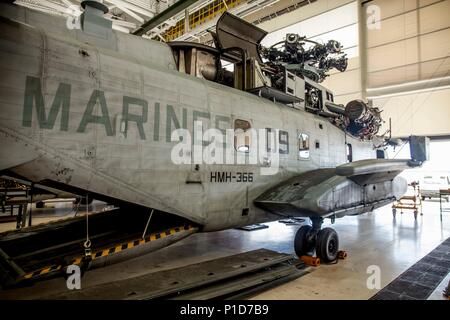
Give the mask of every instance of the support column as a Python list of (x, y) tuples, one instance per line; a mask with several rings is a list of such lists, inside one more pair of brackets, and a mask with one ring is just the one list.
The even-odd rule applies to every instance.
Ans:
[(190, 31), (189, 16), (189, 10), (187, 9), (185, 9), (185, 13), (184, 26), (184, 33), (186, 34)]
[(364, 102), (367, 98), (367, 52), (366, 47), (367, 49), (367, 23), (366, 18), (367, 20), (366, 14), (365, 7), (363, 3), (367, 1), (361, 0), (357, 0), (358, 20), (358, 42), (359, 54), (360, 66), (361, 88), (361, 97)]

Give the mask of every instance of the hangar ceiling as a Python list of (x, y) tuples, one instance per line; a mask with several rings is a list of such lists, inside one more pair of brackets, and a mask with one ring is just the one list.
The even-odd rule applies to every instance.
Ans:
[[(102, 2), (109, 8), (109, 13), (105, 16), (113, 22), (113, 28), (117, 30), (129, 33), (139, 27), (139, 26), (178, 1), (179, 0), (106, 0)], [(82, 0), (15, 0), (16, 4), (51, 14), (67, 16), (78, 16), (82, 13), (81, 4)]]
[[(113, 28), (126, 33), (135, 33), (146, 37), (158, 39), (165, 41), (176, 40), (186, 40), (204, 42), (201, 38), (209, 35), (207, 30), (213, 27), (221, 13), (228, 11), (242, 18), (253, 15), (272, 6), (275, 12), (267, 12), (275, 16), (281, 7), (285, 10), (291, 11), (299, 7), (315, 1), (315, 0), (296, 1), (274, 0), (154, 0), (102, 0), (109, 9), (109, 13), (105, 16), (113, 22)], [(15, 0), (16, 4), (51, 14), (75, 17), (80, 15), (82, 11), (80, 5), (83, 0)]]

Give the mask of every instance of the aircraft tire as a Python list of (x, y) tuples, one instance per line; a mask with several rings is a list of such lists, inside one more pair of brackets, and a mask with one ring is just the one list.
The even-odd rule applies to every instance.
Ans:
[(317, 236), (316, 249), (316, 255), (320, 258), (321, 262), (327, 263), (335, 261), (338, 257), (339, 249), (339, 241), (337, 232), (331, 228), (325, 228), (318, 232)]
[(300, 227), (297, 232), (295, 236), (294, 243), (294, 248), (297, 256), (300, 257), (306, 255), (312, 255), (314, 251), (314, 243), (311, 243), (308, 239), (308, 234), (312, 231), (312, 227), (308, 225), (303, 225), (305, 226)]

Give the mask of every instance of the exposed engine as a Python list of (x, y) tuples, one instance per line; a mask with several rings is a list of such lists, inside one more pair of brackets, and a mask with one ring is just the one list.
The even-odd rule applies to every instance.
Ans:
[[(322, 82), (328, 75), (328, 71), (334, 68), (342, 72), (346, 70), (347, 66), (347, 58), (345, 53), (343, 53), (341, 44), (337, 41), (331, 40), (325, 44), (321, 44), (307, 39), (296, 34), (286, 34), (286, 40), (277, 43), (268, 48), (263, 48), (261, 51), (262, 57), (268, 60), (267, 65), (278, 70), (275, 77), (279, 76), (282, 73), (280, 67), (285, 68), (298, 76), (305, 76), (316, 82)], [(311, 48), (305, 49), (306, 42), (314, 44)]]
[(382, 124), (381, 111), (375, 107), (369, 107), (366, 103), (361, 100), (352, 100), (345, 107), (343, 115), (331, 119), (331, 121), (354, 136), (358, 137), (361, 139), (370, 139), (377, 134)]
[[(364, 102), (360, 100), (354, 100), (348, 103), (345, 107), (334, 103), (332, 94), (319, 84), (328, 76), (328, 72), (333, 68), (341, 72), (346, 70), (348, 60), (339, 41), (329, 40), (325, 45), (307, 39), (296, 34), (287, 34), (285, 40), (277, 43), (268, 48), (261, 48), (261, 56), (266, 59), (265, 66), (266, 74), (270, 79), (273, 87), (279, 90), (298, 93), (299, 90), (289, 90), (289, 83), (293, 76), (303, 79), (303, 103), (305, 110), (328, 117), (331, 122), (353, 135), (362, 139), (370, 139), (377, 134), (382, 123), (379, 109), (370, 107)], [(314, 44), (306, 49), (306, 43)]]

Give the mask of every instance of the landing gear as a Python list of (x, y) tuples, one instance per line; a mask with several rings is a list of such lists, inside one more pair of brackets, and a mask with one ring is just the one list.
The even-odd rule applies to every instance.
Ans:
[(324, 262), (330, 262), (334, 261), (338, 258), (339, 248), (339, 241), (338, 236), (335, 230), (331, 228), (324, 228), (317, 234), (316, 247), (316, 253), (319, 258)]
[(321, 230), (321, 226), (323, 222), (323, 218), (311, 218), (312, 226), (302, 226), (297, 232), (295, 237), (294, 246), (297, 256), (311, 256), (316, 250), (316, 254), (322, 262), (327, 263), (335, 261), (338, 259), (339, 251), (339, 241), (338, 236), (335, 230), (331, 228), (325, 228)]
[(314, 252), (314, 241), (310, 238), (312, 235), (312, 227), (308, 225), (303, 225), (305, 226), (300, 227), (295, 236), (294, 244), (294, 248), (296, 253), (298, 257), (305, 256), (303, 255), (311, 256)]

